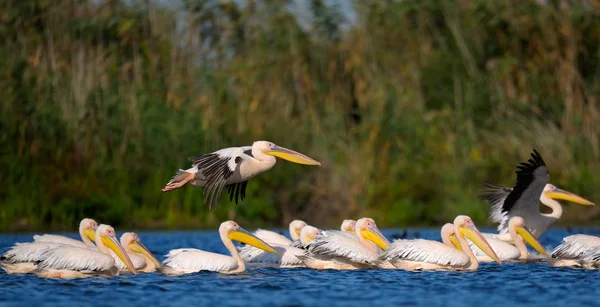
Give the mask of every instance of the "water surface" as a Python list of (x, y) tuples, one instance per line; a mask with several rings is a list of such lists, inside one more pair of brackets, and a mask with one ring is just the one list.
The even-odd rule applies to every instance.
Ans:
[[(208, 272), (172, 277), (157, 273), (121, 276), (109, 279), (96, 277), (77, 280), (49, 280), (39, 279), (33, 275), (9, 275), (0, 270), (0, 305), (13, 306), (51, 305), (76, 306), (172, 306), (204, 305), (227, 306), (370, 306), (397, 305), (426, 306), (485, 306), (517, 305), (540, 306), (587, 306), (596, 305), (600, 292), (600, 272), (563, 268), (553, 268), (543, 263), (524, 263), (482, 264), (476, 272), (412, 272), (372, 269), (352, 271), (319, 271), (308, 269), (252, 269), (240, 275), (228, 275)], [(137, 232), (145, 244), (161, 262), (170, 248), (193, 247), (226, 254), (216, 231), (191, 231), (187, 232)], [(548, 250), (557, 245), (564, 236), (574, 233), (600, 234), (598, 229), (576, 229), (554, 229), (543, 235), (540, 241)], [(0, 252), (4, 252), (16, 242), (31, 241), (31, 234), (0, 234)], [(409, 229), (407, 233), (408, 238), (420, 237), (439, 240), (439, 231), (435, 229)], [(383, 232), (389, 238), (405, 231), (389, 229)], [(66, 233), (69, 237), (78, 238), (76, 233)]]

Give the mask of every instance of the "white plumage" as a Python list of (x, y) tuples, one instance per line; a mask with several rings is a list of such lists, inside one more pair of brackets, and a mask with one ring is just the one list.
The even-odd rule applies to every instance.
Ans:
[(453, 266), (462, 267), (468, 265), (470, 260), (467, 254), (437, 241), (418, 239), (412, 240), (397, 240), (393, 241), (388, 250), (381, 255), (381, 259), (389, 261), (396, 260), (402, 260), (437, 264), (444, 266)]
[(36, 262), (38, 262), (44, 259), (44, 254), (48, 251), (55, 248), (69, 246), (63, 244), (44, 242), (34, 242), (30, 243), (18, 243), (3, 254), (0, 258), (0, 267), (8, 274), (22, 274), (27, 273), (37, 268)]
[(65, 236), (48, 234), (43, 234), (45, 235), (35, 235), (33, 236), (34, 242), (47, 243), (57, 243), (71, 246), (76, 247), (84, 248), (88, 248), (91, 246), (81, 241), (70, 238)]
[(85, 218), (80, 221), (79, 228), (79, 234), (82, 241), (79, 241), (65, 236), (59, 235), (48, 234), (40, 235), (33, 235), (34, 242), (45, 242), (65, 244), (67, 245), (84, 248), (95, 247), (95, 243), (91, 240), (94, 238), (95, 232), (98, 226), (97, 222), (94, 220), (89, 218)]

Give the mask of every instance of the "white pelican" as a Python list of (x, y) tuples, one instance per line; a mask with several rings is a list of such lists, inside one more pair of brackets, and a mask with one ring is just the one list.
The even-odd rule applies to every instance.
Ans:
[(244, 200), (247, 182), (255, 176), (272, 168), (276, 163), (276, 156), (294, 163), (308, 165), (321, 165), (321, 163), (307, 156), (289, 149), (284, 148), (267, 141), (255, 141), (252, 146), (234, 147), (222, 149), (211, 153), (189, 158), (192, 162), (192, 167), (186, 170), (179, 170), (161, 191), (165, 192), (176, 189), (188, 183), (196, 186), (205, 188), (204, 202), (211, 207), (215, 200), (219, 199), (222, 189), (227, 187), (231, 202), (234, 198), (237, 205), (239, 199)]
[[(132, 232), (127, 232), (122, 234), (120, 241), (121, 244), (131, 260), (134, 267), (137, 272), (154, 272), (160, 264), (158, 261), (141, 241), (138, 235)], [(111, 252), (111, 255), (115, 260), (117, 266), (121, 272), (129, 270), (125, 263), (123, 263), (117, 255)]]
[(221, 224), (219, 228), (219, 232), (222, 242), (232, 255), (230, 256), (208, 252), (197, 249), (188, 248), (171, 250), (167, 255), (161, 266), (157, 270), (163, 274), (172, 275), (179, 275), (203, 271), (211, 271), (225, 273), (239, 273), (245, 271), (245, 264), (234, 245), (232, 240), (248, 244), (266, 251), (273, 253), (279, 253), (265, 242), (244, 230), (235, 221), (226, 221)]
[(356, 225), (356, 221), (351, 219), (344, 219), (342, 223), (339, 231), (337, 230), (324, 230), (320, 233), (324, 236), (327, 236), (333, 233), (336, 233), (348, 236), (352, 238), (358, 239), (358, 237), (356, 237), (355, 229)]
[(37, 268), (37, 264), (36, 263), (44, 259), (45, 253), (49, 250), (60, 247), (66, 247), (70, 245), (60, 244), (62, 243), (38, 242), (31, 242), (27, 243), (18, 243), (9, 250), (0, 256), (0, 267), (8, 274), (23, 274), (28, 273)]
[(595, 236), (581, 234), (571, 235), (563, 238), (562, 243), (553, 249), (550, 261), (551, 265), (556, 267), (575, 266), (581, 266), (585, 267), (600, 262), (600, 238)]
[(256, 230), (253, 234), (257, 237), (266, 242), (270, 244), (291, 245), (293, 241), (297, 241), (299, 239), (301, 231), (308, 224), (301, 220), (293, 220), (289, 225), (289, 231), (291, 240), (280, 234), (272, 231), (261, 229)]
[(389, 242), (377, 227), (373, 219), (369, 218), (363, 218), (356, 221), (355, 232), (358, 239), (348, 236), (340, 232), (331, 232), (326, 236), (317, 236), (315, 240), (311, 242), (307, 245), (307, 252), (300, 256), (298, 256), (307, 267), (317, 269), (327, 269), (348, 270), (372, 267), (379, 256), (371, 242), (383, 249), (387, 249)]
[[(523, 218), (516, 216), (510, 219), (508, 228), (511, 239), (514, 245), (508, 243), (497, 238), (486, 236), (486, 239), (498, 257), (501, 261), (512, 260), (540, 259), (535, 257), (532, 258), (528, 253), (525, 241), (543, 256), (548, 256), (547, 252), (541, 244), (529, 231)], [(492, 262), (494, 260), (488, 256), (470, 241), (469, 244), (479, 262)]]
[(59, 235), (48, 234), (40, 235), (33, 235), (34, 242), (43, 242), (58, 243), (84, 248), (95, 247), (93, 240), (95, 236), (95, 232), (98, 226), (97, 222), (89, 218), (85, 218), (80, 221), (79, 227), (79, 234), (82, 241), (79, 241), (65, 236)]
[[(560, 189), (549, 183), (549, 175), (544, 161), (539, 153), (534, 149), (529, 160), (518, 165), (516, 185), (512, 188), (506, 188), (490, 184), (486, 185), (487, 189), (483, 191), (481, 197), (491, 205), (490, 212), (490, 220), (500, 223), (497, 229), (500, 233), (499, 238), (505, 241), (511, 241), (508, 231), (508, 222), (512, 216), (519, 216), (523, 218), (534, 237), (538, 238), (556, 222), (562, 215), (562, 206), (554, 199), (560, 199), (583, 205), (594, 205), (594, 203), (570, 192)], [(552, 212), (548, 214), (540, 213), (539, 206), (540, 201), (545, 205), (551, 208)]]
[(279, 254), (275, 254), (263, 251), (259, 249), (250, 246), (246, 246), (240, 249), (240, 255), (247, 265), (249, 267), (284, 267), (288, 268), (295, 267), (304, 267), (303, 263), (297, 256), (301, 255), (305, 252), (304, 247), (315, 239), (320, 233), (319, 229), (311, 226), (305, 226), (301, 232), (299, 241), (295, 241), (294, 243), (299, 242), (298, 246), (292, 246), (276, 244), (271, 244), (272, 247), (279, 252)]
[(32, 273), (41, 278), (79, 278), (97, 275), (106, 276), (114, 276), (120, 273), (113, 258), (110, 256), (109, 249), (115, 252), (119, 258), (123, 261), (134, 275), (136, 274), (130, 259), (126, 252), (116, 238), (114, 229), (110, 226), (101, 224), (97, 229), (95, 236), (95, 241), (98, 251), (87, 248), (69, 247), (60, 247), (48, 250), (45, 254), (43, 259)]
[[(436, 270), (440, 269), (461, 270), (476, 270), (479, 265), (476, 258), (470, 248), (465, 236), (471, 240), (487, 254), (496, 261), (501, 264), (501, 262), (496, 255), (483, 236), (478, 230), (470, 217), (462, 215), (460, 215), (455, 218), (453, 225), (454, 234), (461, 248), (457, 249), (448, 237), (444, 244), (437, 241), (420, 239), (408, 240), (395, 240), (387, 251), (383, 252), (380, 257), (380, 261), (388, 262), (398, 269), (411, 270)], [(451, 236), (449, 227), (444, 227), (442, 234), (442, 238)]]

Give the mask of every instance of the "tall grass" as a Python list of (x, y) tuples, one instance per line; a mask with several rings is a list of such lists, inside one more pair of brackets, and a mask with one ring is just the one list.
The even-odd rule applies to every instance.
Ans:
[[(2, 103), (0, 142), (0, 230), (56, 228), (72, 228), (84, 215), (121, 227), (211, 227), (230, 217), (248, 226), (282, 225), (297, 217), (320, 226), (336, 226), (343, 218), (369, 215), (385, 226), (438, 225), (463, 212), (484, 223), (488, 207), (476, 197), (485, 180), (507, 185), (514, 184), (514, 167), (536, 147), (548, 162), (553, 183), (595, 201), (599, 200), (600, 138), (598, 99), (600, 95), (600, 21), (597, 1), (551, 1), (544, 5), (534, 1), (354, 1), (355, 21), (346, 20), (347, 14), (316, 0), (310, 3), (311, 18), (300, 21), (291, 4), (274, 1), (251, 1), (242, 6), (233, 1), (184, 1), (180, 12), (145, 1), (127, 4), (121, 1), (1, 1), (0, 5), (0, 64)], [(159, 191), (176, 169), (188, 165), (187, 157), (231, 146), (248, 145), (261, 138), (301, 151), (323, 162), (322, 168), (309, 168), (283, 162), (249, 182), (247, 201), (236, 207), (223, 198), (222, 205), (209, 211), (202, 203), (203, 190), (189, 187), (165, 194)], [(565, 210), (567, 223), (597, 222), (597, 209), (570, 207)]]

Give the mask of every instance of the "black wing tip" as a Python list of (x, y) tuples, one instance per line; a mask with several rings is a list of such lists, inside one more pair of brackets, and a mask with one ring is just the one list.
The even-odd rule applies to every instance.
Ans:
[(546, 167), (546, 164), (541, 155), (537, 150), (533, 149), (531, 156), (527, 161), (519, 163), (517, 166), (517, 174), (527, 174), (531, 173), (536, 169), (540, 167)]

